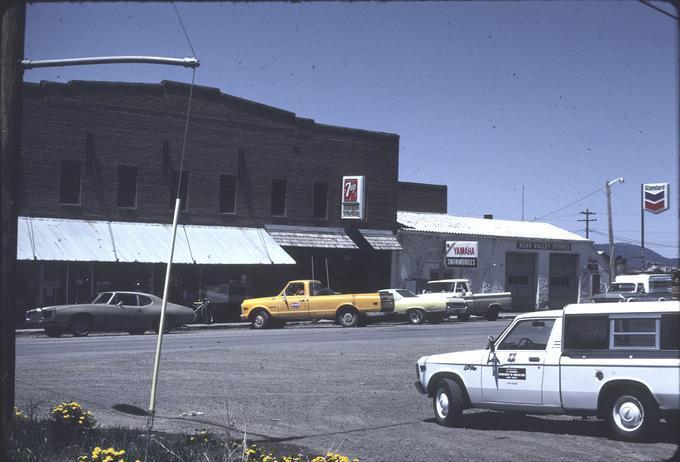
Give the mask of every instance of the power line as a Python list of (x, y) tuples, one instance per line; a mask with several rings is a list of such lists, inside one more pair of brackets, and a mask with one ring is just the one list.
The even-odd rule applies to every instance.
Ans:
[(175, 3), (173, 2), (172, 4), (177, 17), (181, 27), (183, 31), (193, 55), (194, 59), (196, 56), (196, 54), (194, 49), (190, 38), (181, 18), (181, 16), (177, 8)]
[(533, 221), (540, 220), (556, 213), (574, 205), (580, 202), (589, 197), (590, 197), (604, 189), (604, 187), (600, 187), (592, 192), (566, 205), (546, 214), (539, 217), (534, 217)]
[(676, 20), (676, 21), (680, 21), (680, 17), (676, 16), (671, 13), (651, 4), (649, 1), (645, 0), (639, 0), (642, 4), (647, 6), (659, 12)]
[[(615, 239), (624, 243), (628, 243), (633, 244), (640, 245), (642, 241), (616, 235)], [(659, 247), (663, 247), (676, 249), (680, 248), (680, 245), (677, 245), (665, 243), (645, 242), (648, 244)], [(605, 236), (609, 234), (592, 229), (591, 231), (596, 234)]]

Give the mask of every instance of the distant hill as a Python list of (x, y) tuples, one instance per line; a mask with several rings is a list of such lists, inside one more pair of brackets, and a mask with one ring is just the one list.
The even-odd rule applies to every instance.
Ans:
[[(623, 243), (615, 243), (615, 253), (628, 260), (628, 266), (633, 267), (640, 264), (641, 252), (641, 246), (633, 244)], [(648, 264), (653, 263), (663, 266), (679, 266), (680, 259), (676, 258), (667, 258), (648, 248), (645, 248), (645, 259)], [(607, 255), (609, 252), (609, 244), (593, 244), (596, 250), (605, 252)]]

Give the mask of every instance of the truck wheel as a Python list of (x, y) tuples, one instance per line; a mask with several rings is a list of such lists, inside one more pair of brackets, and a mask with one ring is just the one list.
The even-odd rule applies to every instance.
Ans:
[(344, 308), (339, 311), (337, 315), (337, 319), (338, 323), (345, 327), (354, 327), (358, 325), (359, 321), (359, 316), (357, 312), (353, 309), (349, 308)]
[(56, 338), (60, 337), (63, 333), (63, 330), (60, 328), (45, 328), (45, 332), (47, 336), (52, 338)]
[(271, 328), (277, 329), (281, 329), (282, 328), (286, 325), (286, 321), (280, 320), (271, 320), (271, 325), (270, 323)]
[(458, 320), (462, 322), (467, 321), (470, 319), (470, 315), (468, 314), (458, 314), (457, 317)]
[(486, 319), (489, 321), (494, 321), (498, 319), (499, 315), (499, 309), (496, 307), (490, 307), (486, 315)]
[(463, 403), (463, 393), (459, 384), (449, 378), (444, 378), (438, 383), (436, 391), (433, 397), (433, 406), (436, 420), (438, 424), (451, 427), (460, 423), (462, 417)]
[(425, 314), (423, 310), (418, 309), (408, 310), (408, 319), (409, 323), (416, 325), (424, 324), (423, 323), (425, 318)]
[(607, 420), (614, 436), (619, 439), (627, 441), (635, 441), (643, 439), (651, 433), (658, 423), (659, 419), (657, 406), (647, 394), (634, 389), (628, 389), (612, 394), (608, 402), (607, 413)]
[(266, 311), (262, 310), (257, 310), (255, 314), (252, 319), (252, 329), (265, 329), (269, 327), (271, 323), (271, 317)]
[(69, 328), (74, 337), (84, 337), (90, 334), (91, 326), (91, 321), (89, 317), (81, 315), (78, 315), (72, 319), (69, 325)]

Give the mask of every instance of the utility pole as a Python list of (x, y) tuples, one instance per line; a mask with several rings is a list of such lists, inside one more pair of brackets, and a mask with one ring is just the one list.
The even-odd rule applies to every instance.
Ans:
[(620, 177), (613, 180), (605, 182), (605, 186), (607, 199), (608, 225), (608, 231), (610, 255), (609, 270), (610, 268), (610, 283), (612, 283), (616, 276), (616, 268), (614, 247), (613, 230), (612, 221), (611, 198), (611, 185), (618, 183), (624, 183), (624, 177)]
[(579, 222), (585, 222), (586, 224), (586, 238), (589, 239), (589, 223), (592, 221), (597, 221), (597, 219), (593, 218), (594, 219), (590, 219), (590, 215), (594, 215), (597, 213), (593, 212), (590, 212), (588, 208), (587, 207), (586, 211), (582, 211), (578, 213), (582, 214), (586, 216), (586, 218), (581, 220), (576, 220)]
[(4, 456), (5, 449), (7, 421), (14, 413), (15, 393), (15, 322), (16, 310), (15, 303), (16, 271), (17, 219), (19, 195), (22, 106), (22, 94), (23, 72), (19, 64), (24, 56), (25, 3), (15, 0), (0, 7), (1, 18), (0, 31), (0, 221), (0, 395), (0, 459)]

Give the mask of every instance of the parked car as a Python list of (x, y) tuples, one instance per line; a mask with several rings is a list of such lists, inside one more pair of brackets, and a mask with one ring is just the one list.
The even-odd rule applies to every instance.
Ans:
[(380, 289), (379, 293), (391, 294), (394, 298), (395, 307), (394, 316), (398, 318), (405, 318), (412, 324), (422, 324), (426, 319), (434, 323), (446, 320), (455, 309), (465, 308), (465, 302), (459, 299), (455, 299), (448, 301), (441, 298), (425, 297), (420, 296), (406, 289)]
[(661, 417), (676, 426), (680, 415), (680, 302), (665, 301), (629, 304), (569, 305), (562, 310), (534, 312), (518, 316), (496, 339), (489, 337), (486, 349), (464, 351), (421, 357), (416, 364), (418, 391), (432, 398), (436, 421), (441, 425), (454, 426), (460, 423), (463, 409), (478, 408), (538, 414), (592, 415), (606, 420), (614, 436), (626, 440), (636, 440), (652, 434)]
[(344, 327), (352, 327), (364, 324), (369, 317), (378, 317), (394, 311), (394, 301), (391, 294), (368, 293), (364, 294), (339, 294), (322, 286), (318, 280), (296, 280), (288, 283), (277, 296), (243, 300), (241, 318), (245, 321), (250, 321), (254, 329), (261, 329), (275, 327), (279, 328), (284, 326), (287, 321), (333, 319)]
[(672, 299), (672, 282), (670, 274), (641, 274), (637, 275), (618, 275), (605, 293), (595, 294), (590, 298), (593, 303), (625, 302), (642, 301), (663, 301)]
[[(421, 296), (428, 300), (444, 300), (448, 303), (452, 303), (452, 307), (449, 314), (455, 314), (460, 321), (465, 321), (469, 319), (471, 315), (480, 316), (484, 316), (487, 320), (492, 321), (498, 319), (498, 315), (502, 311), (511, 309), (511, 292), (483, 293), (473, 293), (470, 288), (470, 281), (467, 279), (447, 279), (441, 280), (429, 281)], [(464, 300), (465, 304), (455, 303), (453, 302)]]
[[(26, 311), (26, 321), (32, 326), (44, 328), (46, 334), (50, 337), (59, 337), (67, 331), (78, 337), (86, 336), (92, 331), (126, 331), (133, 335), (141, 335), (151, 328), (158, 332), (161, 310), (162, 300), (154, 295), (136, 292), (113, 291), (99, 293), (90, 304), (61, 305), (34, 309)], [(192, 321), (194, 317), (194, 312), (191, 308), (176, 304), (168, 303), (166, 309), (165, 330), (168, 331), (173, 328)]]

